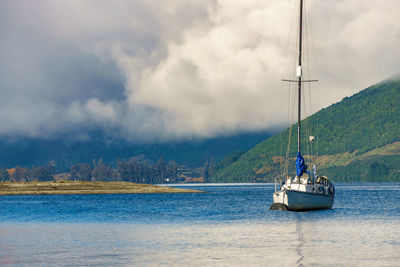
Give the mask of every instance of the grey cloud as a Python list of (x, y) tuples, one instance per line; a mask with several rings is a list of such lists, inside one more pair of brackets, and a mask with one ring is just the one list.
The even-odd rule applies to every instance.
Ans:
[[(218, 0), (196, 1), (175, 0), (166, 2), (161, 0), (111, 1), (72, 0), (68, 1), (17, 1), (5, 0), (0, 3), (0, 90), (1, 118), (0, 135), (7, 136), (15, 135), (48, 138), (71, 132), (84, 136), (85, 130), (102, 129), (110, 134), (136, 141), (161, 141), (173, 138), (189, 138), (193, 136), (212, 136), (235, 131), (277, 128), (287, 116), (287, 90), (279, 80), (288, 76), (283, 70), (296, 52), (288, 49), (287, 37), (290, 31), (296, 36), (292, 26), (296, 0), (247, 1)], [(321, 81), (313, 95), (309, 114), (369, 85), (397, 73), (400, 56), (400, 2), (396, 0), (336, 0), (307, 1), (313, 37), (309, 47), (312, 69), (311, 75)]]

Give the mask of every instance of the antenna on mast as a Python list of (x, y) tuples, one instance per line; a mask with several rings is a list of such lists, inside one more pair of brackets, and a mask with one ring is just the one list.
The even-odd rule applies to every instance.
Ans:
[(302, 30), (303, 24), (303, 0), (300, 0), (300, 6), (299, 27), (299, 54), (297, 70), (296, 72), (298, 80), (298, 141), (297, 151), (299, 155), (301, 152), (301, 93), (302, 73), (302, 34), (303, 28)]
[(303, 76), (302, 64), (303, 32), (303, 0), (300, 0), (300, 6), (299, 11), (300, 9), (299, 20), (299, 37), (298, 58), (298, 64), (296, 70), (296, 74), (297, 80), (283, 79), (282, 80), (282, 81), (289, 82), (296, 82), (298, 85), (298, 128), (297, 147), (297, 151), (299, 155), (301, 152), (301, 95), (302, 83), (309, 82), (316, 82), (319, 80), (302, 80)]

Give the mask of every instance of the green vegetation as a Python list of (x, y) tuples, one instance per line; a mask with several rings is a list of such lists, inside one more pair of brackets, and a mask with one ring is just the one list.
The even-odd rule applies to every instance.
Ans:
[[(400, 102), (400, 80), (387, 80), (370, 87), (350, 97), (344, 98), (341, 102), (334, 104), (303, 120), (302, 124), (304, 145), (309, 135), (317, 135), (317, 143), (308, 144), (303, 146), (303, 153), (309, 160), (310, 151), (316, 152), (319, 156), (315, 158), (318, 168), (319, 174), (327, 175), (337, 181), (399, 181), (400, 167), (398, 163), (400, 159)], [(287, 142), (291, 132), (291, 143), (290, 152), (289, 173), (294, 172), (296, 151), (297, 123), (284, 132), (264, 141), (239, 157), (230, 156), (218, 163), (210, 181), (221, 182), (241, 182), (272, 181), (283, 172), (283, 157), (287, 149)]]

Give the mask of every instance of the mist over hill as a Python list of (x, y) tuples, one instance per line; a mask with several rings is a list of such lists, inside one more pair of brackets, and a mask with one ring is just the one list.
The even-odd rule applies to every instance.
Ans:
[(60, 138), (49, 140), (29, 138), (21, 138), (16, 140), (6, 139), (3, 138), (0, 142), (0, 167), (10, 168), (17, 166), (27, 167), (34, 166), (45, 166), (49, 164), (55, 164), (56, 171), (62, 171), (69, 170), (71, 165), (79, 163), (90, 163), (94, 160), (102, 158), (105, 162), (113, 164), (117, 159), (126, 160), (139, 156), (147, 160), (155, 162), (161, 157), (166, 161), (174, 160), (180, 165), (185, 165), (191, 168), (201, 166), (208, 160), (218, 161), (227, 155), (236, 151), (247, 150), (272, 135), (265, 131), (263, 132), (255, 132), (241, 133), (234, 135), (205, 139), (195, 139), (163, 143), (135, 144), (122, 139), (109, 139), (103, 132), (92, 132), (90, 139), (81, 141), (75, 140), (70, 140), (67, 135)]
[[(310, 169), (316, 162), (320, 175), (327, 175), (336, 181), (399, 181), (400, 168), (398, 163), (400, 158), (400, 79), (396, 76), (371, 86), (350, 97), (345, 98), (340, 102), (323, 109), (302, 121), (303, 155), (308, 161)], [(274, 136), (260, 143), (246, 153), (230, 155), (217, 164), (212, 181), (247, 182), (262, 181), (272, 181), (283, 173), (294, 174), (296, 151), (297, 123), (280, 134)], [(287, 143), (289, 139), (291, 144), (289, 148), (289, 169), (285, 169), (284, 159), (287, 151)], [(309, 135), (317, 136), (317, 142), (310, 144), (307, 139)]]

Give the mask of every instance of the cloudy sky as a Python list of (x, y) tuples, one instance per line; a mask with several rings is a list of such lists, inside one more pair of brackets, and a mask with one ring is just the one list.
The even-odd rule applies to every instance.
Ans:
[[(133, 141), (165, 140), (198, 136), (213, 136), (241, 131), (277, 129), (287, 117), (287, 103), (291, 90), (279, 80), (293, 74), (296, 42), (297, 0), (71, 0), (65, 1), (43, 0), (1, 0), (0, 8), (0, 136), (25, 136), (43, 138), (51, 138), (70, 133), (83, 136), (89, 130), (102, 129), (111, 136), (123, 137)], [(307, 105), (308, 115), (372, 84), (400, 73), (400, 0), (308, 0), (307, 4), (307, 48), (310, 65), (308, 77), (320, 79), (319, 83), (311, 90), (311, 106)]]

